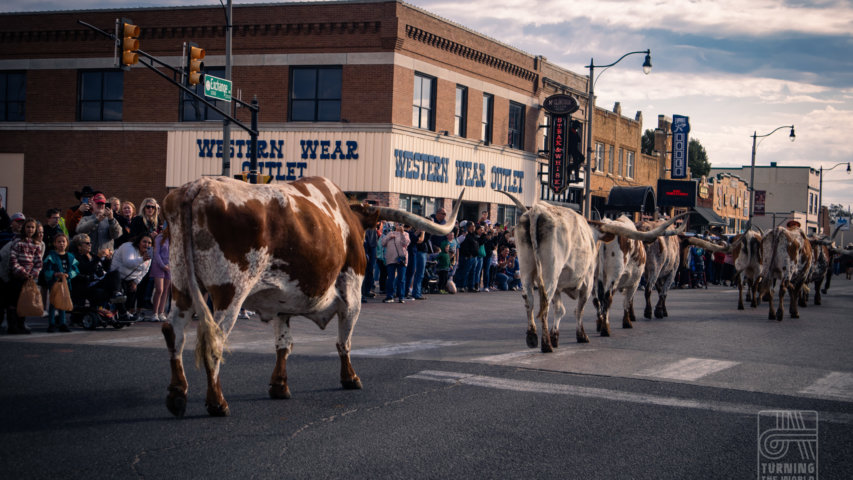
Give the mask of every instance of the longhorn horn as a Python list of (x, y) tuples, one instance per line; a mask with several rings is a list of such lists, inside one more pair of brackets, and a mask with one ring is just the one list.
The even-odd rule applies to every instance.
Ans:
[(837, 225), (830, 238), (830, 242), (834, 241), (836, 236), (839, 232), (843, 224), (837, 224)]
[(714, 252), (722, 252), (727, 253), (731, 251), (732, 246), (731, 244), (724, 246), (718, 245), (696, 237), (688, 237), (687, 242), (692, 245), (698, 246), (706, 250)]
[(758, 226), (754, 224), (752, 224), (750, 228), (755, 228), (762, 237), (764, 236), (764, 233), (762, 229)]
[(616, 223), (607, 223), (595, 221), (589, 221), (590, 225), (602, 232), (609, 233), (636, 240), (647, 242), (653, 241), (660, 236), (668, 236), (677, 235), (683, 232), (686, 227), (686, 222), (679, 229), (671, 230), (666, 229), (680, 218), (686, 216), (688, 213), (683, 213), (668, 220), (662, 224), (647, 232), (641, 232)]
[(495, 189), (494, 191), (504, 194), (512, 200), (520, 211), (522, 213), (526, 212), (528, 209), (521, 201), (518, 197), (511, 193), (500, 190)]
[(844, 256), (853, 257), (853, 250), (848, 249), (844, 249), (836, 247), (833, 247), (829, 249), (831, 250), (833, 254), (840, 256)]
[(452, 231), (458, 214), (461, 208), (462, 199), (464, 195), (465, 189), (463, 189), (458, 198), (451, 214), (443, 225), (435, 223), (428, 219), (406, 211), (387, 207), (373, 207), (378, 214), (379, 219), (387, 220), (410, 225), (416, 229), (425, 231), (431, 234), (440, 235), (446, 235)]

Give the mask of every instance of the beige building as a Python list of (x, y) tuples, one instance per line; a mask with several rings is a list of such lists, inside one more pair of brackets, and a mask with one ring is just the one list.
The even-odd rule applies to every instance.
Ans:
[[(774, 161), (768, 166), (754, 166), (754, 191), (766, 191), (765, 198), (764, 215), (754, 214), (752, 223), (764, 230), (770, 229), (791, 219), (797, 219), (807, 233), (817, 232), (818, 223), (820, 176), (819, 171), (810, 167), (800, 166), (778, 166)], [(729, 168), (712, 168), (709, 175), (727, 174), (748, 180), (750, 176), (750, 165), (741, 167)]]
[(739, 233), (745, 229), (748, 221), (749, 213), (749, 191), (748, 182), (738, 176), (727, 173), (721, 173), (709, 178), (704, 176), (699, 180), (697, 206), (711, 208), (726, 224), (722, 233), (731, 234)]

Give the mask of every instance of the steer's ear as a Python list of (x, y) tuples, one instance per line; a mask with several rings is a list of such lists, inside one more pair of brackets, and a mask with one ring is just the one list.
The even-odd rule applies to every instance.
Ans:
[(351, 203), (350, 206), (351, 211), (357, 216), (364, 230), (374, 227), (379, 220), (379, 211), (372, 206), (359, 203)]

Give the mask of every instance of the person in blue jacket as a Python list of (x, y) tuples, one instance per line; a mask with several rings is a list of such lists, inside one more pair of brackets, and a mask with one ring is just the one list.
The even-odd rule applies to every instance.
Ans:
[[(48, 288), (52, 287), (59, 279), (64, 277), (68, 286), (70, 292), (70, 281), (79, 274), (78, 262), (73, 255), (68, 250), (69, 239), (64, 233), (60, 232), (54, 238), (53, 244), (54, 248), (47, 256), (44, 261), (44, 277)], [(66, 319), (66, 311), (60, 310), (57, 316), (57, 309), (51, 304), (48, 311), (49, 315), (49, 325), (47, 329), (49, 333), (55, 332), (57, 328), (61, 332), (70, 332)]]

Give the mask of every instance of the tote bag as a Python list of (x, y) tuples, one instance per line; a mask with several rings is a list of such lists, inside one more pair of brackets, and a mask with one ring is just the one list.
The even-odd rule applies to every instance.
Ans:
[(27, 280), (22, 289), (19, 297), (16, 310), (19, 317), (38, 316), (38, 317), (42, 316), (44, 311), (42, 303), (40, 289), (33, 278)]
[(73, 311), (73, 304), (71, 299), (70, 292), (66, 278), (63, 277), (56, 281), (51, 288), (50, 293), (50, 302), (56, 309), (66, 311)]

